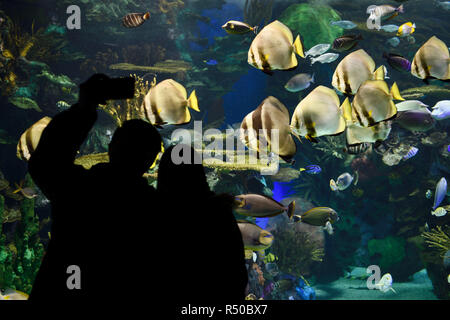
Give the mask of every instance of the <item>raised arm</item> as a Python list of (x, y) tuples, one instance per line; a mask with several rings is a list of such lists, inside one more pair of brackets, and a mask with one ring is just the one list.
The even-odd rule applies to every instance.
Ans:
[(75, 104), (69, 109), (58, 114), (53, 118), (43, 132), (38, 146), (31, 156), (28, 165), (30, 174), (37, 185), (50, 200), (57, 198), (60, 192), (69, 191), (65, 187), (76, 179), (81, 179), (85, 172), (82, 167), (74, 164), (74, 162), (77, 152), (93, 126), (97, 118), (96, 108), (101, 101), (95, 98), (95, 81), (101, 75), (97, 75), (92, 77), (86, 82), (80, 85), (79, 103)]

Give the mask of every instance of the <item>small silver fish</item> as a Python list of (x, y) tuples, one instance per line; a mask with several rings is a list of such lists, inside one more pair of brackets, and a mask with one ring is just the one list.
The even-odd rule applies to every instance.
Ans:
[(315, 63), (315, 62), (319, 62), (323, 64), (326, 63), (330, 63), (336, 60), (339, 56), (339, 54), (331, 53), (327, 53), (315, 58), (311, 58), (311, 65)]
[(351, 21), (347, 20), (342, 20), (340, 21), (334, 21), (330, 22), (330, 25), (339, 27), (347, 30), (352, 29), (357, 27), (357, 25)]
[(428, 189), (425, 194), (425, 196), (428, 200), (429, 199), (432, 197), (432, 191)]
[(302, 73), (293, 77), (287, 82), (285, 86), (284, 86), (287, 91), (292, 92), (297, 92), (308, 88), (311, 84), (312, 83), (314, 83), (314, 74), (311, 76), (310, 74)]
[(316, 45), (310, 49), (305, 53), (305, 59), (307, 56), (311, 56), (315, 57), (323, 54), (329, 50), (331, 46), (331, 44), (320, 44)]

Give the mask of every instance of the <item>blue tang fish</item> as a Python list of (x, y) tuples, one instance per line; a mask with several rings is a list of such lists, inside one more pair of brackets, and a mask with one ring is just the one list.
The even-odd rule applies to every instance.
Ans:
[(302, 172), (304, 171), (309, 174), (319, 174), (322, 170), (320, 166), (316, 165), (309, 165), (304, 168), (302, 168), (298, 169)]
[(204, 62), (208, 65), (212, 65), (210, 66), (217, 65), (218, 63), (217, 61), (213, 59), (208, 59), (210, 60), (204, 60)]

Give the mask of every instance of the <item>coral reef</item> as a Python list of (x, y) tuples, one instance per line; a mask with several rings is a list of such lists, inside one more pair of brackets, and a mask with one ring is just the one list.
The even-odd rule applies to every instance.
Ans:
[(422, 236), (425, 240), (425, 242), (429, 247), (438, 251), (440, 256), (443, 258), (445, 254), (450, 248), (450, 228), (446, 227), (446, 231), (442, 230), (442, 226), (436, 226), (436, 228), (426, 232), (422, 232)]
[[(8, 209), (5, 204), (5, 198), (0, 194), (0, 221), (2, 221), (2, 227), (0, 235), (0, 287), (16, 289), (29, 294), (36, 275), (39, 269), (44, 252), (44, 248), (39, 237), (39, 218), (35, 215), (34, 208), (34, 199), (28, 199), (24, 198), (18, 202), (18, 207)], [(27, 176), (25, 182), (25, 187), (32, 187), (33, 185), (31, 178)]]

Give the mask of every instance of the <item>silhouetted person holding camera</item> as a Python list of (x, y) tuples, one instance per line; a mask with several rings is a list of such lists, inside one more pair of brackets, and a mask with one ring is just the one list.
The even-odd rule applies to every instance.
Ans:
[(51, 239), (29, 299), (54, 301), (65, 297), (68, 302), (78, 297), (85, 301), (94, 301), (105, 298), (120, 303), (128, 299), (132, 301), (138, 297), (147, 299), (150, 292), (145, 266), (154, 238), (152, 220), (154, 215), (160, 214), (155, 191), (143, 176), (154, 161), (161, 148), (161, 137), (152, 125), (141, 120), (126, 121), (114, 134), (109, 147), (110, 163), (96, 164), (89, 171), (74, 163), (77, 152), (97, 119), (97, 106), (109, 99), (122, 99), (132, 97), (134, 92), (134, 82), (118, 81), (124, 79), (111, 79), (103, 75), (95, 75), (80, 86), (79, 102), (54, 117), (42, 134), (39, 145), (29, 161), (29, 171), (35, 183), (51, 201), (52, 215)]
[(168, 274), (173, 274), (176, 280), (176, 286), (183, 289), (176, 292), (173, 287), (169, 287), (170, 299), (174, 299), (178, 302), (205, 302), (220, 303), (244, 300), (248, 278), (245, 266), (244, 249), (242, 238), (232, 211), (234, 203), (234, 197), (227, 194), (217, 195), (210, 190), (199, 154), (188, 145), (177, 145), (167, 149), (163, 155), (159, 165), (157, 191), (160, 197), (168, 208), (165, 219), (170, 231), (166, 236), (167, 243), (172, 243), (171, 249), (168, 253), (167, 261), (175, 261), (167, 265)]

